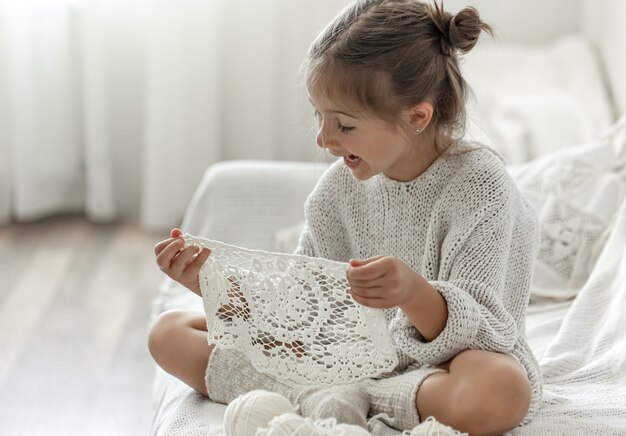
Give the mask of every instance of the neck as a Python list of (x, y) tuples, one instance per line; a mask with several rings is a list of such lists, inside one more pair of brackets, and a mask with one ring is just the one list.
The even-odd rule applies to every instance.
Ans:
[(424, 172), (437, 160), (441, 153), (438, 151), (442, 149), (445, 150), (452, 142), (450, 138), (446, 135), (441, 134), (437, 135), (430, 132), (424, 132), (420, 135), (415, 137), (415, 141), (407, 158), (405, 167), (407, 170), (404, 177), (396, 180), (405, 181), (413, 180), (418, 177)]

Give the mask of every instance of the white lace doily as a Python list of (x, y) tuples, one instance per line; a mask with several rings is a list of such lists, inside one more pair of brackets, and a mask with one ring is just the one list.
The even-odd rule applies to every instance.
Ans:
[(222, 347), (237, 349), (245, 354), (256, 369), (279, 378), (309, 384), (332, 384), (345, 383), (376, 376), (392, 371), (398, 363), (398, 357), (382, 310), (369, 308), (356, 303), (350, 296), (346, 275), (348, 264), (317, 258), (245, 249), (185, 234), (186, 242), (208, 247), (213, 251), (201, 270), (199, 277), (205, 311), (207, 316), (208, 341)]

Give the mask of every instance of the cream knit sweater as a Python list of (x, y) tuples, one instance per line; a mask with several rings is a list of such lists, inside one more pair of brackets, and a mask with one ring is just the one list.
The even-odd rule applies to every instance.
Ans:
[(392, 336), (400, 351), (400, 361), (397, 370), (402, 372), (410, 366), (437, 365), (468, 349), (486, 350), (510, 354), (518, 359), (527, 371), (532, 387), (532, 402), (529, 416), (533, 415), (541, 399), (542, 383), (538, 364), (525, 339), (525, 316), (529, 299), (529, 287), (534, 263), (539, 247), (538, 221), (533, 211), (518, 191), (499, 156), (491, 149), (476, 143), (460, 142), (446, 151), (421, 175), (409, 182), (398, 182), (380, 174), (362, 182), (355, 178), (341, 160), (333, 164), (322, 176), (305, 205), (306, 224), (296, 253), (346, 262), (351, 258), (362, 259), (378, 255), (389, 255), (397, 257), (430, 282), (446, 300), (448, 311), (447, 325), (435, 340), (426, 342), (400, 309), (384, 309)]

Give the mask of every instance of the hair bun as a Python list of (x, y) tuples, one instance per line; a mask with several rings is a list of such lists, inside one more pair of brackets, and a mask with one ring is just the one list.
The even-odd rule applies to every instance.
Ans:
[(491, 27), (481, 21), (478, 11), (473, 7), (465, 7), (454, 16), (450, 22), (449, 29), (449, 39), (453, 48), (459, 49), (462, 53), (466, 53), (472, 49), (477, 43), (481, 31), (485, 31), (491, 34), (492, 32)]
[(440, 33), (441, 39), (441, 49), (444, 55), (451, 55), (453, 50), (458, 50), (463, 53), (469, 52), (476, 44), (482, 30), (492, 34), (492, 30), (489, 25), (481, 21), (478, 11), (473, 7), (468, 6), (462, 9), (455, 15), (445, 12), (441, 3), (434, 1), (429, 10), (429, 14)]

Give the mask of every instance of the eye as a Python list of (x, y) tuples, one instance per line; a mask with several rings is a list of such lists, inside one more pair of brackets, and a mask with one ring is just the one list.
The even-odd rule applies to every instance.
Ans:
[(345, 126), (340, 123), (338, 123), (338, 130), (342, 132), (343, 133), (348, 133), (353, 130), (354, 130), (354, 127), (351, 127)]

